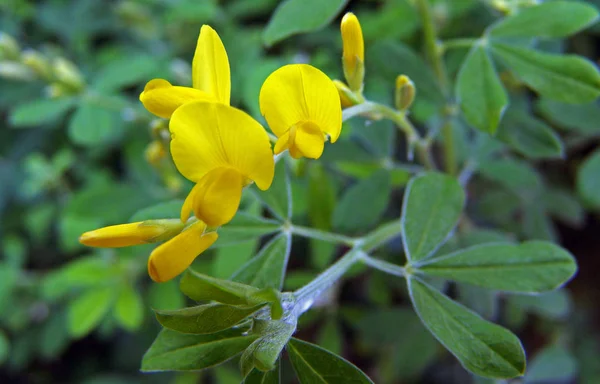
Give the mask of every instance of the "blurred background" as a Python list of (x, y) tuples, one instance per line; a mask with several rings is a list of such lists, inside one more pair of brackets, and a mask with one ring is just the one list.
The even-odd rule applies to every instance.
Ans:
[[(191, 185), (177, 173), (165, 149), (164, 124), (145, 111), (137, 97), (147, 81), (158, 76), (178, 85), (191, 85), (190, 65), (201, 24), (209, 24), (217, 30), (228, 52), (232, 77), (232, 103), (259, 119), (258, 96), (262, 82), (276, 67), (293, 62), (310, 62), (334, 78), (341, 78), (339, 20), (345, 11), (354, 11), (361, 21), (366, 42), (367, 96), (392, 105), (394, 78), (402, 72), (417, 80), (418, 98), (411, 115), (421, 129), (436, 119), (437, 106), (427, 68), (418, 66), (422, 37), (418, 15), (410, 0), (343, 0), (334, 19), (322, 28), (265, 45), (265, 30), (279, 0), (2, 0), (0, 8), (0, 383), (240, 383), (236, 361), (202, 373), (139, 374), (140, 359), (160, 329), (150, 308), (173, 309), (187, 305), (175, 282), (152, 284), (146, 273), (146, 261), (152, 246), (99, 250), (85, 248), (78, 243), (79, 234), (97, 227), (136, 220), (140, 210), (159, 203), (170, 204), (175, 216)], [(541, 238), (558, 241), (576, 256), (581, 270), (567, 288), (539, 296), (503, 295), (475, 289), (455, 289), (451, 294), (486, 317), (514, 330), (523, 342), (530, 358), (526, 383), (600, 383), (599, 307), (600, 227), (598, 199), (581, 199), (577, 183), (582, 171), (600, 188), (600, 175), (582, 167), (597, 146), (600, 135), (600, 112), (595, 103), (576, 108), (555, 102), (533, 99), (536, 120), (555, 128), (565, 142), (565, 157), (557, 159), (537, 158), (527, 166), (516, 148), (516, 160), (474, 177), (469, 189), (474, 222), (521, 239)], [(343, 355), (380, 383), (467, 383), (475, 380), (424, 330), (409, 304), (402, 280), (374, 272), (357, 271), (327, 297), (326, 303), (303, 316), (297, 335)], [(387, 121), (367, 125), (358, 118), (345, 125), (343, 141), (327, 147), (322, 162), (297, 162), (293, 179), (294, 216), (298, 222), (359, 235), (383, 217), (391, 219), (399, 216), (402, 187), (418, 167), (401, 163), (406, 160), (405, 143)], [(486, 26), (501, 15), (501, 1), (463, 0), (432, 0), (434, 16), (443, 37), (479, 37)], [(393, 172), (393, 192), (372, 191), (378, 215), (373, 222), (336, 223), (334, 203), (354, 180), (365, 178), (382, 166)], [(342, 251), (326, 243), (295, 241), (285, 289), (293, 289), (310, 280)], [(254, 254), (258, 240), (212, 250), (195, 263), (194, 268), (225, 279)], [(565, 41), (546, 41), (541, 48), (552, 52), (569, 51), (598, 60), (598, 25)], [(503, 79), (514, 94), (510, 99), (531, 103), (532, 96), (504, 72)], [(452, 79), (467, 51), (458, 49), (446, 55)], [(382, 256), (401, 263), (401, 244), (392, 244)], [(519, 145), (489, 138), (489, 142), (503, 150)], [(471, 150), (467, 139), (459, 150), (463, 159)], [(516, 113), (517, 124), (531, 124), (531, 120)], [(294, 376), (286, 361), (283, 377)], [(459, 137), (464, 127), (455, 127)]]

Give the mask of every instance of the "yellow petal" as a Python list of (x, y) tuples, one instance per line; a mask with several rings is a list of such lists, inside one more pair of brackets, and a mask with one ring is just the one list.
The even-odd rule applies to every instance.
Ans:
[(245, 177), (255, 182), (259, 188), (266, 190), (271, 184), (274, 173), (274, 166), (273, 155), (269, 139), (265, 130), (257, 121), (241, 110), (219, 103), (193, 102), (180, 107), (173, 115), (170, 122), (170, 128), (172, 136), (171, 145), (171, 152), (175, 163), (179, 171), (187, 178), (198, 183), (211, 170), (221, 167), (231, 167), (235, 169)]
[(148, 272), (151, 278), (157, 282), (165, 282), (175, 277), (183, 272), (192, 263), (195, 258), (207, 249), (217, 240), (218, 236), (216, 232), (204, 233), (207, 224), (200, 222), (196, 222), (177, 236), (157, 247), (151, 254), (148, 261)]
[(173, 235), (181, 230), (184, 226), (171, 222), (171, 220), (158, 220), (150, 222), (139, 222), (109, 226), (87, 232), (81, 235), (79, 239), (80, 243), (86, 246), (108, 248), (116, 248), (151, 243), (157, 241), (165, 234), (170, 233)]
[(197, 89), (187, 87), (173, 86), (167, 81), (163, 79), (153, 79), (147, 83), (144, 90), (140, 95), (140, 100), (148, 111), (159, 117), (170, 118), (172, 114), (177, 108), (186, 103), (191, 101), (198, 100), (210, 101), (214, 99), (209, 94)]
[(323, 134), (317, 126), (310, 122), (304, 122), (295, 127), (295, 137), (293, 143), (293, 145), (302, 156), (314, 159), (318, 159), (323, 153), (325, 139)]
[(213, 170), (206, 174), (198, 184), (198, 188), (193, 199), (193, 210), (196, 217), (210, 226), (217, 227), (227, 223), (231, 220), (237, 211), (240, 203), (244, 181), (244, 177), (236, 169), (221, 167)]
[(331, 136), (331, 141), (335, 142), (340, 135), (342, 122), (341, 104), (338, 92), (332, 80), (328, 78), (325, 74), (316, 68), (306, 64), (293, 64), (281, 67), (270, 75), (265, 81), (261, 89), (259, 99), (261, 112), (264, 116), (273, 132), (279, 137), (289, 130), (294, 125), (300, 122), (309, 121), (315, 124), (324, 132)]
[(275, 154), (279, 154), (289, 148), (289, 143), (290, 135), (289, 131), (279, 137), (276, 143), (274, 148), (274, 152)]
[(362, 32), (360, 24), (356, 16), (352, 13), (348, 11), (344, 16), (341, 22), (341, 32), (343, 44), (343, 60), (347, 62), (350, 67), (356, 67), (357, 63), (356, 64), (357, 59), (364, 63), (364, 44)]
[(203, 25), (200, 32), (192, 64), (192, 73), (193, 87), (211, 95), (219, 102), (229, 105), (230, 101), (230, 94), (231, 86), (229, 61), (223, 43), (214, 29), (207, 25)]

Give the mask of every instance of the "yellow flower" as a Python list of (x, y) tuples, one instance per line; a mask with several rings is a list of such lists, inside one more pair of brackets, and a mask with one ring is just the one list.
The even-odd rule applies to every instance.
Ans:
[(147, 83), (144, 90), (140, 95), (140, 100), (148, 111), (160, 117), (169, 118), (177, 108), (186, 103), (193, 101), (209, 101), (218, 102), (229, 105), (230, 101), (230, 91), (231, 87), (229, 61), (223, 44), (215, 30), (207, 25), (203, 25), (200, 32), (192, 64), (192, 87), (174, 86), (165, 79), (153, 79)]
[(166, 219), (164, 220), (153, 220), (124, 224), (110, 226), (87, 232), (81, 235), (79, 239), (82, 244), (93, 247), (114, 248), (157, 242), (170, 238), (182, 231), (184, 224), (175, 219), (173, 220)]
[(289, 148), (290, 155), (295, 158), (306, 157), (316, 159), (321, 156), (324, 148), (325, 134), (328, 134), (332, 143), (336, 141), (341, 133), (342, 117), (340, 99), (338, 92), (332, 80), (316, 68), (306, 64), (293, 64), (281, 67), (270, 75), (265, 81), (261, 89), (259, 99), (261, 112), (267, 121), (272, 131), (278, 138), (275, 148), (276, 155)]
[(341, 31), (343, 46), (343, 55), (342, 59), (344, 74), (350, 88), (354, 91), (362, 91), (364, 72), (364, 44), (362, 32), (360, 24), (357, 18), (353, 13), (350, 12), (345, 14), (341, 22)]
[(218, 227), (230, 221), (237, 211), (240, 202), (243, 187), (253, 181), (260, 189), (265, 190), (270, 187), (274, 174), (274, 160), (268, 136), (264, 128), (245, 112), (221, 103), (201, 102), (192, 102), (178, 108), (172, 116), (170, 123), (171, 139), (171, 152), (175, 163), (180, 173), (196, 184), (184, 202), (181, 213), (181, 220), (186, 222), (191, 210), (203, 222), (212, 227)]

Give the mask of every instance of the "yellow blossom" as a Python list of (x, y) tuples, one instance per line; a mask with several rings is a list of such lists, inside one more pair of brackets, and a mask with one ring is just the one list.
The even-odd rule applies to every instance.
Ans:
[(201, 29), (192, 63), (192, 87), (174, 86), (165, 79), (153, 79), (147, 83), (144, 90), (140, 95), (140, 100), (148, 111), (160, 117), (169, 118), (177, 108), (186, 103), (193, 101), (207, 101), (218, 102), (229, 105), (230, 101), (230, 71), (228, 57), (222, 42), (214, 29), (207, 25), (203, 25)]
[(151, 243), (161, 241), (180, 233), (185, 225), (178, 220), (166, 220), (153, 220), (124, 224), (110, 226), (87, 232), (81, 235), (79, 240), (82, 244), (93, 247), (114, 248)]
[(220, 103), (200, 102), (187, 103), (175, 111), (170, 121), (171, 141), (171, 152), (175, 163), (180, 173), (196, 184), (184, 202), (181, 213), (181, 220), (186, 221), (191, 210), (198, 219), (212, 227), (223, 225), (232, 219), (238, 209), (243, 187), (253, 181), (260, 189), (265, 190), (270, 187), (274, 174), (274, 160), (268, 136), (264, 128), (250, 116), (241, 110)]
[(316, 159), (321, 156), (324, 148), (325, 134), (329, 135), (331, 143), (335, 142), (341, 133), (342, 117), (340, 99), (335, 84), (325, 74), (316, 68), (306, 64), (293, 64), (281, 67), (270, 75), (265, 81), (261, 89), (259, 99), (261, 112), (267, 121), (272, 131), (278, 138), (275, 148), (276, 155), (289, 148), (290, 155), (295, 158), (306, 157)]
[(357, 18), (353, 13), (350, 12), (345, 14), (341, 22), (341, 31), (343, 46), (343, 55), (342, 59), (344, 74), (350, 88), (354, 91), (361, 91), (363, 86), (364, 70), (364, 44), (362, 32), (360, 24)]

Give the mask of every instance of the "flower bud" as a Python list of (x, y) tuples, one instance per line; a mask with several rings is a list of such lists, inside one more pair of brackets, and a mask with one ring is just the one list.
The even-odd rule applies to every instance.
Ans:
[(145, 157), (148, 163), (155, 166), (159, 164), (161, 160), (165, 158), (166, 154), (165, 148), (160, 141), (152, 141), (146, 148), (145, 153)]
[(351, 90), (358, 92), (362, 91), (364, 75), (364, 44), (362, 32), (358, 19), (353, 13), (346, 13), (341, 22), (341, 31), (343, 46), (343, 55), (342, 59), (344, 74), (347, 82)]
[(24, 51), (21, 55), (21, 62), (28, 67), (40, 77), (44, 79), (51, 79), (51, 68), (47, 59), (40, 53), (34, 50), (29, 49)]
[(15, 39), (11, 36), (5, 33), (0, 32), (0, 59), (17, 60), (20, 54), (20, 48), (18, 44)]
[(114, 248), (151, 243), (167, 240), (180, 233), (184, 229), (184, 224), (178, 219), (163, 219), (159, 220), (150, 220), (139, 222), (109, 226), (81, 234), (79, 242), (87, 246), (107, 248)]
[(36, 76), (29, 68), (22, 64), (17, 62), (7, 61), (2, 61), (0, 64), (0, 76), (8, 79), (17, 80), (27, 81), (34, 80)]
[(410, 78), (404, 75), (400, 75), (396, 78), (395, 101), (395, 105), (398, 110), (403, 111), (407, 110), (412, 104), (414, 100), (416, 92), (416, 88)]
[(63, 58), (56, 58), (53, 63), (53, 69), (54, 73), (58, 80), (67, 85), (77, 90), (81, 90), (85, 84), (81, 75), (77, 67), (71, 62)]
[(354, 93), (349, 89), (347, 85), (342, 82), (338, 80), (332, 80), (337, 89), (339, 94), (342, 108), (346, 108), (360, 103), (360, 102)]

